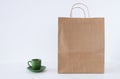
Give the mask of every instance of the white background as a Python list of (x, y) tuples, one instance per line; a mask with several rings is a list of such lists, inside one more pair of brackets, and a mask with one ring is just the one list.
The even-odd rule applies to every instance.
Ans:
[[(120, 9), (119, 11), (120, 5), (120, 1), (118, 0), (0, 0), (0, 79), (107, 79), (120, 78), (120, 47)], [(81, 2), (86, 4), (89, 8), (91, 17), (104, 17), (105, 19), (105, 74), (58, 74), (57, 71), (57, 64), (58, 42), (58, 17), (69, 17), (70, 11), (71, 6), (77, 2)], [(27, 61), (32, 59), (33, 58), (38, 58), (42, 59), (43, 63), (42, 64), (46, 66), (47, 66), (47, 70), (45, 72), (41, 73), (33, 73), (29, 71), (26, 69), (27, 65)], [(81, 11), (77, 9), (76, 8), (73, 12), (73, 16), (76, 17), (82, 17), (83, 15)]]

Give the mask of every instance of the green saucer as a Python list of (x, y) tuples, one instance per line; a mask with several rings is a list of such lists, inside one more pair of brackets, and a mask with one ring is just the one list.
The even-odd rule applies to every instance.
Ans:
[(30, 65), (28, 68), (27, 66), (27, 69), (33, 72), (43, 72), (46, 68), (46, 66), (40, 66), (42, 67), (38, 70), (33, 70)]

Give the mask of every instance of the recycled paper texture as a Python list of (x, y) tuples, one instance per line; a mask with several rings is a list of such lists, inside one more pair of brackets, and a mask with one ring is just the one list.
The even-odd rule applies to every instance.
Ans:
[(104, 73), (104, 18), (71, 18), (59, 17), (58, 20), (58, 72), (61, 73)]

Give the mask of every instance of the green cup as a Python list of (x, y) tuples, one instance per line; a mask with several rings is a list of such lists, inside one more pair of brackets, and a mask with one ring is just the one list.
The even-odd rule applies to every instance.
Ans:
[(28, 66), (32, 68), (34, 70), (39, 70), (41, 67), (41, 60), (39, 59), (33, 59), (30, 61), (28, 61)]

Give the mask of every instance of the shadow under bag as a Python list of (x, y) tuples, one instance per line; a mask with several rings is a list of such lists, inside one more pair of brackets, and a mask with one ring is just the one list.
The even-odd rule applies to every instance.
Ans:
[[(58, 72), (61, 73), (104, 73), (104, 18), (86, 18), (85, 10), (80, 7), (74, 7), (77, 5), (81, 5), (86, 7), (88, 12), (88, 17), (89, 15), (89, 11), (86, 5), (81, 3), (76, 3), (72, 8), (71, 10), (70, 17), (59, 17), (58, 20)], [(85, 16), (85, 18), (73, 18), (72, 15), (72, 10), (76, 8), (78, 8), (82, 10)]]

